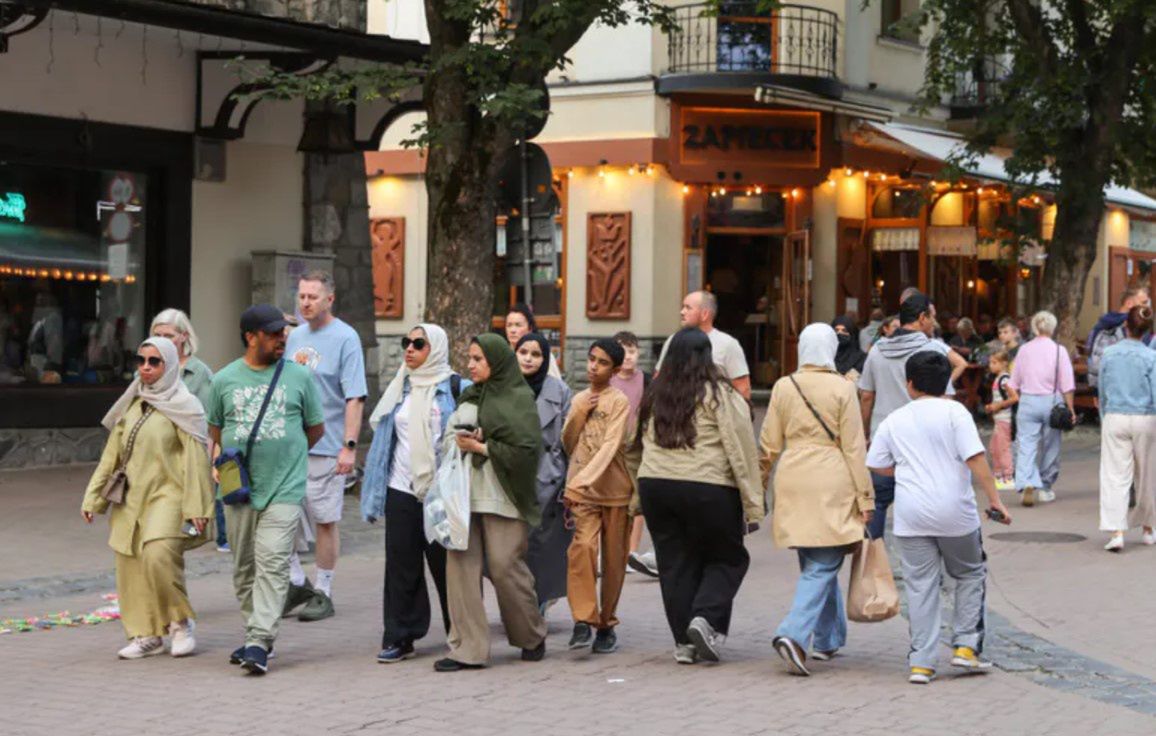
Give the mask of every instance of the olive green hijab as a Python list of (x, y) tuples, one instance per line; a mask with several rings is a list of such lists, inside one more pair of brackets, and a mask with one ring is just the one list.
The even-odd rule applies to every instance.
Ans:
[(487, 459), (491, 461), (502, 488), (527, 522), (536, 527), (540, 521), (540, 511), (537, 499), (537, 470), (542, 444), (542, 438), (536, 401), (518, 366), (515, 355), (505, 337), (486, 332), (472, 341), (479, 345), (491, 369), (490, 377), (483, 383), (475, 383), (461, 393), (459, 403), (475, 403), (478, 408), (478, 421), (489, 456), (473, 455), (475, 466), (481, 466)]

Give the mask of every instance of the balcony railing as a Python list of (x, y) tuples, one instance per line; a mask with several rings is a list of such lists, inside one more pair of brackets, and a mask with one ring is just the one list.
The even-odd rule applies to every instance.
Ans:
[(994, 59), (984, 59), (977, 62), (971, 70), (956, 75), (955, 88), (951, 101), (951, 106), (954, 117), (964, 117), (972, 115), (986, 107), (1000, 94), (1002, 86), (1009, 73), (1006, 66)]
[(675, 8), (680, 28), (670, 36), (667, 74), (773, 75), (837, 81), (838, 15), (830, 11), (809, 6), (781, 5), (768, 12), (759, 12), (759, 2), (749, 1), (728, 2), (724, 0), (717, 16), (706, 14), (707, 4), (697, 4)]

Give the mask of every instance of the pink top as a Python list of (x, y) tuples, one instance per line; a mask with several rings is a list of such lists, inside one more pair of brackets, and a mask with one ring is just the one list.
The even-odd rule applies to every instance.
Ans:
[[(1030, 395), (1048, 395), (1075, 391), (1075, 379), (1073, 366), (1068, 352), (1049, 337), (1038, 336), (1020, 347), (1016, 355), (1009, 385), (1018, 392)], [(1059, 387), (1055, 387), (1058, 361)]]

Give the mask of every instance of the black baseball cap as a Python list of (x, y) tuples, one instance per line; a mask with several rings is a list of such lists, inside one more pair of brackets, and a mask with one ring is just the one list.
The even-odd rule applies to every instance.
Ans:
[(248, 332), (260, 331), (271, 334), (281, 331), (289, 324), (281, 310), (270, 304), (257, 304), (249, 307), (242, 314), (240, 320), (240, 328), (243, 335)]

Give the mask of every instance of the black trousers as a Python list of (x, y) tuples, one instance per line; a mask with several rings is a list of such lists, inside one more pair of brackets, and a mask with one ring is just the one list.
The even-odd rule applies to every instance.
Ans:
[(382, 640), (383, 648), (420, 639), (428, 633), (431, 619), (431, 609), (423, 559), (428, 565), (435, 584), (447, 637), (450, 630), (450, 624), (446, 592), (446, 551), (440, 544), (427, 542), (424, 532), (422, 503), (411, 494), (388, 488), (385, 512), (385, 562), (383, 608), (384, 629)]
[(687, 629), (692, 619), (701, 615), (718, 633), (728, 633), (733, 603), (749, 566), (749, 555), (743, 544), (744, 520), (738, 489), (713, 484), (676, 480), (641, 478), (639, 482), (643, 513), (654, 544), (665, 611), (675, 642), (682, 644), (689, 643)]

